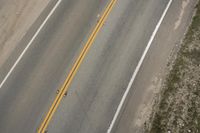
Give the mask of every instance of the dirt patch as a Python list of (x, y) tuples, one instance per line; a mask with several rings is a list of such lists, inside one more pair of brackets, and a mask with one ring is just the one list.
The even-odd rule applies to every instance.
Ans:
[(178, 19), (175, 24), (174, 29), (175, 30), (180, 26), (181, 22), (182, 19), (185, 11), (186, 6), (189, 4), (189, 0), (185, 1), (183, 1), (182, 4), (182, 8)]
[(146, 126), (146, 122), (145, 122), (151, 115), (152, 109), (152, 105), (153, 107), (155, 99), (154, 95), (159, 93), (161, 87), (162, 81), (161, 77), (162, 76), (158, 75), (154, 77), (153, 76), (151, 83), (151, 85), (146, 89), (148, 90), (144, 92), (144, 96), (142, 100), (142, 103), (144, 103), (140, 105), (136, 116), (137, 116), (136, 121), (132, 121), (134, 122), (133, 124), (135, 128), (135, 133), (140, 133), (145, 131), (143, 131), (144, 123)]

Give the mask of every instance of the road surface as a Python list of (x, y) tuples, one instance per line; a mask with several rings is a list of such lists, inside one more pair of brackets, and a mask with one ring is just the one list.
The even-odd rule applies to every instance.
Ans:
[[(105, 6), (106, 2), (100, 3), (99, 1), (87, 0), (81, 1), (83, 0), (67, 0), (62, 2), (41, 31), (19, 63), (9, 77), (6, 82), (0, 90), (0, 132), (7, 133), (35, 133), (47, 111), (55, 96), (57, 91), (63, 83), (66, 77), (68, 72), (72, 65), (75, 58), (76, 58), (83, 46), (84, 38), (86, 38), (96, 23), (97, 19), (96, 17), (102, 10)], [(5, 74), (11, 66), (13, 62), (12, 60), (8, 60), (6, 69), (2, 69), (1, 79), (5, 78)], [(19, 46), (24, 47), (23, 42), (27, 42), (25, 38)], [(19, 53), (15, 52), (12, 56), (15, 58)], [(52, 8), (52, 4), (50, 6), (46, 8)], [(19, 52), (24, 48), (19, 48)], [(30, 39), (29, 35), (26, 39)]]
[[(119, 104), (124, 93), (148, 42), (169, 1), (170, 0), (118, 0), (96, 38), (88, 53), (85, 57), (70, 86), (67, 95), (63, 98), (47, 128), (49, 133), (101, 133), (107, 131)], [(99, 18), (97, 16), (103, 12), (108, 2), (103, 0), (63, 0), (53, 14), (49, 19), (24, 55), (3, 85), (0, 89), (0, 132), (7, 133), (36, 133), (57, 94), (57, 90), (60, 89), (73, 65), (88, 39)], [(19, 45), (19, 49), (12, 54), (10, 58), (0, 70), (1, 76), (2, 81), (14, 63), (14, 59), (18, 57), (34, 32), (34, 28), (31, 28), (30, 34), (25, 37)], [(129, 118), (125, 112), (137, 108), (138, 104), (132, 104), (131, 98), (129, 103), (120, 116), (121, 119), (116, 121), (113, 131), (125, 132), (133, 128), (125, 126), (126, 121), (130, 126), (130, 121), (132, 121), (132, 117)], [(160, 28), (168, 29), (175, 23), (170, 15), (178, 15), (177, 11), (180, 7), (177, 1), (173, 1), (167, 13), (168, 18), (164, 18), (164, 21)], [(163, 55), (165, 59), (174, 45), (167, 47), (166, 39), (163, 36), (162, 40), (158, 39), (152, 43), (153, 46), (157, 44), (163, 43), (163, 47), (159, 47), (155, 50), (158, 55), (167, 48), (167, 52)], [(192, 13), (192, 7), (184, 20), (188, 20), (184, 24), (187, 26)], [(46, 13), (43, 13), (33, 27), (38, 27)], [(48, 12), (56, 2), (52, 2), (44, 12)], [(165, 36), (169, 36), (164, 30), (157, 32)], [(146, 61), (154, 54), (151, 50), (147, 57)], [(183, 26), (175, 35), (184, 31), (185, 27)], [(143, 85), (143, 78), (140, 78), (136, 81)], [(131, 97), (138, 94), (136, 93), (131, 93)], [(172, 25), (165, 25), (170, 21)], [(158, 60), (164, 58), (156, 56)], [(152, 67), (152, 63), (148, 66)], [(174, 31), (168, 30), (173, 33)]]

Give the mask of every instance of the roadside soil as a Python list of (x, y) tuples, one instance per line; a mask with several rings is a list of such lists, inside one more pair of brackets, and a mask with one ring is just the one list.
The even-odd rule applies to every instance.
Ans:
[(187, 31), (178, 51), (179, 52), (173, 53), (174, 56), (170, 59), (167, 68), (167, 74), (165, 79), (163, 83), (160, 87), (160, 91), (157, 95), (157, 97), (154, 102), (153, 108), (151, 114), (149, 118), (145, 123), (145, 132), (150, 133), (200, 133), (200, 0), (196, 6), (196, 11), (193, 18), (192, 22)]

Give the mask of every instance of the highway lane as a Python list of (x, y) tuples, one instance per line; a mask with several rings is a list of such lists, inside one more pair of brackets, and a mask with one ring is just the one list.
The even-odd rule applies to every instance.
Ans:
[[(5, 133), (35, 133), (40, 125), (42, 120), (49, 108), (56, 95), (56, 91), (60, 88), (66, 77), (71, 67), (78, 55), (96, 22), (97, 20), (97, 14), (101, 13), (107, 2), (105, 1), (83, 0), (63, 0), (41, 31), (19, 63), (6, 81), (2, 88), (0, 88), (0, 132)], [(11, 65), (8, 62), (8, 69)], [(6, 75), (5, 74), (1, 75), (1, 78)], [(1, 69), (2, 72), (5, 69)]]
[(118, 0), (116, 4), (91, 48), (88, 54), (85, 58), (70, 87), (67, 96), (62, 100), (60, 105), (48, 127), (48, 131), (54, 133), (63, 133), (67, 132), (74, 133), (99, 133), (106, 132), (113, 117), (124, 92), (143, 52), (163, 12), (166, 7), (168, 0), (159, 1), (159, 0)]
[(116, 2), (116, 0), (111, 0), (107, 6), (106, 7), (99, 20), (87, 41), (84, 46), (84, 47), (80, 53), (80, 54), (76, 60), (67, 77), (64, 83), (61, 88), (60, 88), (56, 97), (50, 108), (41, 125), (39, 129), (38, 128), (38, 133), (42, 133), (45, 132), (45, 131), (58, 107), (59, 106), (61, 101), (68, 91), (69, 87), (75, 76), (77, 72), (80, 67), (80, 66), (83, 61), (83, 60), (87, 54), (91, 47), (93, 43), (96, 38), (97, 35), (101, 29), (104, 24), (106, 19)]

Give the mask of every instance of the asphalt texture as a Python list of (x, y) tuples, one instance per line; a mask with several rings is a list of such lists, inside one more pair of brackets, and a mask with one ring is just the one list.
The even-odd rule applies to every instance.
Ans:
[[(57, 9), (41, 31), (19, 63), (6, 82), (0, 90), (0, 132), (5, 133), (35, 133), (39, 127), (50, 106), (56, 95), (56, 91), (60, 88), (73, 64), (84, 44), (84, 37), (89, 36), (90, 33), (97, 21), (97, 14), (101, 13), (105, 6), (106, 2), (95, 1), (91, 0), (63, 0)], [(7, 60), (7, 69), (12, 65), (12, 61)], [(0, 78), (3, 79), (4, 75), (3, 73)], [(20, 44), (22, 48), (25, 44)], [(14, 59), (16, 54), (12, 55)], [(46, 7), (51, 9), (52, 6)], [(23, 41), (27, 42), (25, 38)], [(31, 37), (27, 37), (28, 40)]]
[(151, 0), (148, 1), (144, 0), (125, 0), (121, 1), (119, 0), (113, 9), (88, 54), (85, 58), (70, 87), (67, 96), (62, 101), (48, 128), (49, 132), (63, 133), (67, 132), (74, 133), (104, 133), (106, 132), (113, 117), (117, 107), (128, 84), (133, 72), (134, 71), (147, 44), (168, 2), (169, 1)]
[[(70, 86), (67, 95), (62, 100), (47, 129), (49, 133), (105, 133), (111, 122), (124, 92), (147, 44), (169, 0), (118, 0), (92, 46), (89, 52), (86, 56)], [(39, 127), (47, 112), (56, 96), (56, 91), (60, 89), (70, 70), (97, 22), (97, 17), (106, 7), (107, 1), (103, 0), (63, 0), (61, 3), (26, 53), (4, 85), (0, 90), (0, 132), (5, 133), (35, 133)], [(131, 132), (137, 129), (132, 126), (135, 113), (139, 105), (136, 99), (133, 101), (129, 98), (115, 126), (113, 132)], [(181, 8), (175, 0), (167, 15), (171, 15), (160, 27), (165, 29), (157, 33), (166, 36), (170, 33), (183, 34), (191, 18), (192, 8), (189, 9), (183, 26), (176, 32), (170, 29), (176, 20), (171, 16), (179, 14), (177, 10)], [(158, 38), (153, 46), (157, 48), (156, 51), (149, 51), (146, 61), (153, 55), (158, 58), (157, 67), (166, 61), (162, 61), (167, 58), (174, 44), (169, 47), (164, 36), (162, 40)], [(147, 64), (144, 71), (151, 72), (154, 67), (154, 59), (150, 58), (151, 63)], [(150, 79), (142, 77), (137, 80), (137, 87), (142, 83), (143, 88)], [(138, 93), (132, 92), (129, 97), (137, 97), (139, 102), (143, 95), (140, 90)], [(12, 65), (12, 61), (8, 61), (4, 67), (7, 71)], [(1, 75), (0, 79), (3, 79), (6, 70), (0, 68)], [(20, 46), (23, 47), (30, 37), (23, 39)], [(158, 47), (154, 46), (157, 43), (164, 45)], [(165, 47), (168, 51), (162, 56)], [(46, 12), (53, 6), (48, 6)], [(12, 59), (17, 57), (14, 53)], [(179, 35), (179, 37), (173, 40), (182, 38)], [(170, 24), (166, 24), (169, 20)], [(20, 50), (15, 53), (20, 53)]]

